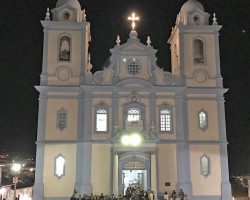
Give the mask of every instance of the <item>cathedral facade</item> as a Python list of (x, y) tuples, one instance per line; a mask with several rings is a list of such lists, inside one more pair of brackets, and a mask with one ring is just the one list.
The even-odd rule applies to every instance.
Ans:
[[(110, 51), (111, 55), (108, 64), (103, 70), (93, 73), (88, 48), (91, 40), (90, 23), (86, 21), (85, 10), (82, 10), (78, 0), (58, 0), (56, 6), (51, 12), (47, 11), (45, 20), (41, 22), (44, 29), (43, 61), (40, 85), (35, 87), (40, 92), (37, 141), (36, 170), (33, 200), (68, 200), (76, 189), (79, 195), (88, 194), (124, 195), (127, 187), (132, 187), (138, 189), (154, 191), (155, 197), (159, 199), (166, 190), (169, 194), (173, 190), (183, 190), (190, 200), (231, 200), (231, 186), (229, 180), (224, 102), (224, 93), (228, 90), (223, 88), (220, 66), (219, 43), (218, 37), (220, 28), (214, 14), (212, 24), (209, 24), (209, 14), (205, 12), (204, 8), (197, 0), (189, 0), (183, 4), (177, 17), (168, 42), (171, 48), (171, 72), (165, 71), (157, 66), (156, 50), (152, 47), (149, 36), (146, 44), (141, 43), (133, 26), (126, 43), (122, 44), (118, 36), (115, 45)], [(130, 18), (135, 24), (136, 16), (132, 15)]]

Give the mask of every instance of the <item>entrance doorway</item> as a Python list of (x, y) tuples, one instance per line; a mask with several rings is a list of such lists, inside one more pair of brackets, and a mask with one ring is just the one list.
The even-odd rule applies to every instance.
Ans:
[(137, 192), (141, 190), (145, 190), (145, 188), (147, 184), (147, 170), (122, 170), (122, 178), (123, 190), (123, 194), (125, 195), (128, 188), (130, 188), (132, 191), (129, 192)]

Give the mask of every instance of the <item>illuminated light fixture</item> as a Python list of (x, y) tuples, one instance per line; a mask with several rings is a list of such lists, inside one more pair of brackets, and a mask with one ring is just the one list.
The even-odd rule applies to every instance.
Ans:
[(11, 168), (14, 172), (19, 172), (21, 169), (21, 165), (17, 163), (14, 163)]
[(127, 145), (131, 144), (130, 143), (130, 137), (128, 135), (124, 135), (124, 137), (123, 135), (121, 139), (122, 143), (122, 144)]
[(135, 146), (139, 145), (142, 141), (142, 139), (140, 135), (141, 134), (133, 133), (135, 134), (128, 135), (124, 135), (121, 137), (121, 141), (123, 145), (130, 145)]
[(130, 141), (131, 145), (136, 146), (140, 144), (142, 140), (140, 135), (138, 134), (132, 134), (130, 137)]
[(131, 17), (128, 17), (128, 20), (132, 21), (132, 30), (136, 29), (135, 28), (135, 21), (138, 21), (139, 19), (139, 17), (137, 17), (136, 18), (135, 13), (132, 13)]

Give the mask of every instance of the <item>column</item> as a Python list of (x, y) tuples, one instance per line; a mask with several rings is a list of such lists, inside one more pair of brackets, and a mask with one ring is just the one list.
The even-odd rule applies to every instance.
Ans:
[(84, 117), (83, 117), (79, 115), (77, 116), (81, 118), (79, 119), (78, 119), (78, 123), (82, 123), (85, 125), (81, 126), (79, 124), (78, 128), (83, 128), (83, 130), (77, 130), (79, 131), (78, 136), (79, 141), (76, 141), (77, 150), (76, 159), (76, 166), (75, 189), (77, 189), (79, 194), (88, 194), (92, 193), (91, 175), (92, 145), (91, 139), (92, 135), (92, 125), (91, 127), (92, 121), (92, 96), (89, 94), (84, 94), (84, 101), (83, 103), (81, 99), (79, 99), (79, 103), (78, 105), (80, 106), (78, 111), (82, 112), (81, 111), (83, 108)]
[(43, 181), (44, 165), (44, 154), (45, 142), (44, 144), (45, 138), (46, 117), (47, 105), (47, 96), (45, 91), (46, 89), (42, 87), (36, 87), (36, 89), (40, 92), (39, 101), (39, 105), (38, 124), (37, 136), (36, 149), (36, 165), (35, 178), (35, 182), (33, 188), (33, 198), (37, 200), (43, 200), (44, 198), (44, 185)]
[(229, 177), (228, 160), (227, 146), (226, 129), (225, 117), (224, 102), (224, 97), (222, 96), (217, 98), (217, 108), (218, 120), (219, 128), (220, 148), (221, 168), (221, 187), (222, 199), (230, 199), (232, 195), (231, 189), (231, 185), (229, 181)]
[(189, 148), (189, 144), (187, 143), (189, 139), (188, 116), (188, 112), (187, 101), (181, 92), (180, 90), (179, 93), (175, 98), (176, 110), (176, 118), (175, 116), (176, 124), (176, 137), (177, 141), (176, 145), (177, 157), (177, 186), (176, 184), (177, 193), (181, 188), (187, 194), (189, 199), (192, 199), (192, 189), (191, 176), (190, 161)]
[[(151, 126), (154, 127), (152, 126), (156, 127), (156, 104), (155, 95), (151, 92), (150, 91), (149, 98), (149, 110), (150, 108), (149, 113), (149, 124), (148, 124), (151, 128)], [(152, 129), (152, 131), (156, 131), (154, 130)]]
[(114, 152), (113, 157), (113, 194), (115, 194), (115, 196), (118, 196), (119, 193), (118, 188), (118, 161), (119, 157), (118, 152)]
[(112, 116), (112, 128), (111, 132), (113, 138), (118, 131), (117, 129), (119, 126), (119, 102), (118, 95), (116, 91), (113, 92), (112, 103), (112, 112), (111, 110)]
[(154, 151), (155, 152), (151, 152), (151, 189), (154, 193), (154, 196), (156, 200), (157, 198), (158, 189), (157, 184), (157, 173), (156, 158), (156, 152)]

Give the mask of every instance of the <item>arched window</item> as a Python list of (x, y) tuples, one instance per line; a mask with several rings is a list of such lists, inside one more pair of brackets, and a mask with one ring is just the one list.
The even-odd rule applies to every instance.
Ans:
[(59, 128), (62, 132), (66, 127), (67, 129), (67, 111), (65, 109), (61, 108), (61, 109), (57, 111), (57, 128)]
[(160, 113), (160, 126), (161, 124), (160, 130), (163, 132), (167, 131), (166, 132), (172, 131), (171, 130), (171, 111), (167, 109), (163, 109), (165, 110), (161, 110)]
[(195, 39), (194, 42), (194, 64), (204, 64), (205, 62), (204, 43), (201, 39)]
[(69, 36), (62, 36), (59, 41), (59, 61), (70, 61), (70, 57), (71, 51), (70, 53), (71, 47), (71, 41)]
[(108, 123), (108, 113), (106, 108), (98, 108), (96, 111), (96, 131), (99, 132), (105, 132), (107, 131)]
[(168, 105), (162, 105), (160, 106), (159, 107), (159, 127), (160, 133), (169, 133), (173, 132), (173, 111), (172, 106)]
[(123, 105), (123, 117), (124, 129), (128, 131), (132, 130), (135, 131), (135, 130), (140, 131), (145, 130), (145, 126), (144, 122), (145, 116), (145, 105), (141, 103), (139, 103), (140, 101), (140, 97), (137, 95), (134, 94), (130, 95), (128, 99), (129, 103)]
[(199, 130), (200, 128), (203, 132), (204, 131), (208, 129), (208, 115), (206, 111), (202, 110), (198, 112), (198, 120)]
[(130, 108), (129, 110), (128, 108), (127, 120), (130, 122), (135, 122), (140, 120), (141, 116), (140, 117), (141, 113), (140, 109), (136, 108)]

